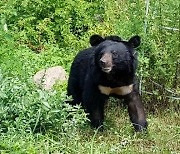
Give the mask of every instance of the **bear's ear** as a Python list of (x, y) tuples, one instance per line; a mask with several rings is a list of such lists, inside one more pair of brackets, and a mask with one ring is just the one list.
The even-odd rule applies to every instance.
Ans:
[(136, 36), (131, 37), (129, 41), (127, 42), (134, 48), (135, 48), (139, 46), (141, 42), (141, 40), (140, 36), (136, 35)]
[(95, 34), (94, 36), (93, 34), (90, 38), (90, 42), (91, 46), (95, 46), (99, 44), (105, 40), (99, 35)]
[(106, 36), (105, 39), (106, 40), (111, 40), (117, 42), (123, 41), (122, 40), (119, 36), (111, 35), (110, 36)]

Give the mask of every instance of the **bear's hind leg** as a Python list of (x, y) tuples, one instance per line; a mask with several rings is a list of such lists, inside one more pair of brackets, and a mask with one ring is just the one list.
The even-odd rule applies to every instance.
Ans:
[(73, 101), (72, 99), (72, 101), (68, 101), (69, 104), (74, 105), (82, 103), (82, 92), (79, 86), (79, 82), (75, 79), (69, 79), (67, 89), (67, 94), (68, 96), (72, 96)]

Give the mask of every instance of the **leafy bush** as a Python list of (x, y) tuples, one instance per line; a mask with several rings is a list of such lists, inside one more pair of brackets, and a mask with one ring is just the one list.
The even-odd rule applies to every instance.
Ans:
[(0, 124), (1, 122), (0, 128), (0, 132), (6, 132), (10, 129), (14, 128), (16, 131), (24, 130), (28, 132), (42, 132), (47, 131), (51, 128), (51, 131), (57, 131), (61, 132), (65, 131), (72, 130), (81, 125), (85, 123), (85, 114), (82, 109), (79, 108), (79, 106), (73, 107), (65, 103), (67, 99), (65, 93), (59, 93), (59, 95), (56, 91), (50, 92), (46, 92), (36, 88), (32, 85), (27, 83), (29, 81), (24, 82), (20, 81), (17, 77), (13, 78), (14, 77), (4, 77), (0, 71)]
[(25, 43), (32, 49), (37, 51), (43, 49), (43, 43), (57, 43), (64, 47), (69, 46), (75, 45), (75, 43), (79, 43), (76, 41), (83, 36), (92, 26), (96, 25), (97, 17), (103, 15), (103, 8), (100, 1), (95, 2), (91, 2), (83, 0), (71, 0), (67, 1), (59, 0), (55, 1), (37, 0), (39, 1), (33, 0), (17, 0), (13, 1), (9, 0), (2, 6), (1, 16), (2, 22), (1, 20), (2, 25), (8, 25), (8, 29), (12, 30), (19, 33), (18, 37), (21, 42)]

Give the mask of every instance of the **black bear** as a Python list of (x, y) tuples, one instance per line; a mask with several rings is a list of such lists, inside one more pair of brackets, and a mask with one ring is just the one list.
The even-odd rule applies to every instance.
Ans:
[(129, 116), (132, 123), (136, 131), (140, 131), (147, 128), (147, 123), (143, 105), (139, 93), (138, 88), (138, 84), (136, 80), (135, 72), (137, 65), (137, 54), (134, 49), (140, 45), (140, 36), (135, 36), (131, 37), (129, 41), (123, 41), (120, 37), (116, 36), (108, 36), (104, 38), (98, 35), (94, 35), (90, 37), (90, 43), (92, 47), (86, 49), (78, 53), (73, 62), (71, 68), (68, 83), (67, 92), (68, 96), (72, 96), (73, 99), (71, 103), (73, 105), (81, 103), (81, 104), (89, 116), (89, 118), (93, 127), (97, 128), (103, 124), (104, 116), (104, 105), (107, 100), (111, 96), (124, 99), (125, 103), (128, 107)]

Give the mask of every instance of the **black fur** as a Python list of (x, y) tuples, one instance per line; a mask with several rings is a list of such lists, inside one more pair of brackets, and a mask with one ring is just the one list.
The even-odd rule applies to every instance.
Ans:
[(89, 41), (90, 41), (91, 46), (96, 46), (102, 42), (106, 40), (110, 40), (118, 42), (120, 42), (122, 39), (118, 36), (113, 35), (107, 36), (104, 38), (99, 35), (96, 34), (91, 36)]
[[(120, 37), (116, 36), (110, 36), (103, 38), (98, 35), (93, 35), (90, 39), (90, 44), (93, 46), (78, 53), (74, 60), (72, 64), (69, 78), (68, 83), (67, 91), (69, 96), (72, 95), (73, 101), (70, 103), (73, 105), (81, 103), (87, 113), (89, 113), (89, 118), (91, 121), (92, 126), (97, 128), (103, 124), (104, 116), (104, 103), (108, 100), (109, 96), (101, 93), (97, 86), (101, 85), (113, 88), (117, 87), (126, 86), (133, 84), (133, 91), (126, 95), (117, 97), (125, 99), (125, 101), (128, 106), (129, 115), (134, 127), (136, 131), (140, 131), (147, 127), (147, 124), (144, 109), (141, 101), (135, 76), (135, 72), (137, 64), (137, 56), (135, 53), (134, 48), (140, 46), (140, 37), (136, 36), (132, 37), (129, 41), (122, 41)], [(100, 59), (104, 53), (108, 53), (107, 52), (111, 53), (112, 57), (113, 67), (111, 72), (107, 73), (103, 72), (100, 64), (99, 63)], [(110, 96), (116, 96), (115, 94)]]

